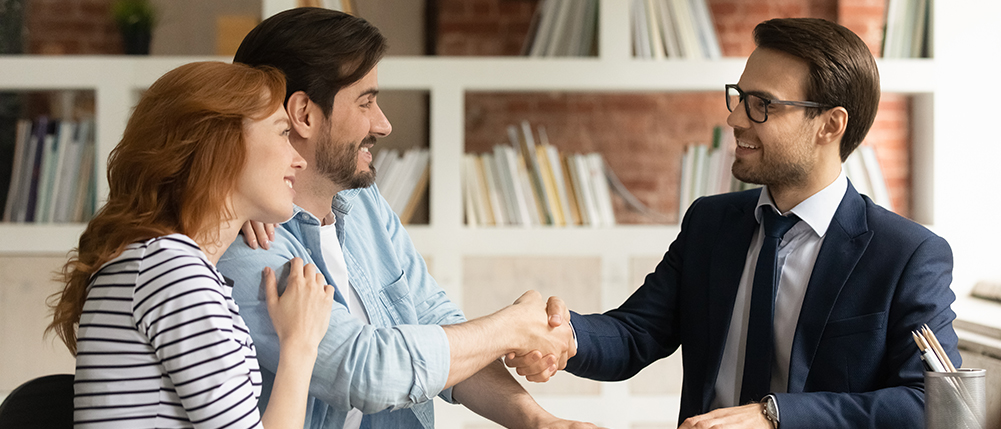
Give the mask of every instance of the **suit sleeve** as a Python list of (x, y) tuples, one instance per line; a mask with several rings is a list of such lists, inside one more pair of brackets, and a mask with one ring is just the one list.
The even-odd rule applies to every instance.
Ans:
[(603, 381), (616, 381), (628, 379), (653, 362), (673, 353), (680, 346), (680, 317), (677, 309), (685, 244), (690, 233), (690, 220), (701, 200), (695, 202), (688, 211), (682, 223), (681, 231), (653, 273), (647, 275), (643, 284), (619, 307), (602, 314), (581, 315), (576, 313), (571, 313), (571, 321), (578, 343), (577, 355), (568, 361), (566, 370), (578, 376)]
[(950, 288), (953, 261), (950, 247), (944, 239), (930, 234), (911, 254), (897, 285), (889, 313), (886, 339), (885, 376), (879, 389), (863, 393), (843, 393), (815, 392), (776, 395), (780, 416), (780, 428), (785, 429), (808, 428), (846, 428), (924, 427), (924, 370), (910, 332), (923, 324), (929, 324), (956, 367), (961, 364), (958, 348), (958, 339), (952, 326), (956, 314), (949, 308), (955, 297)]

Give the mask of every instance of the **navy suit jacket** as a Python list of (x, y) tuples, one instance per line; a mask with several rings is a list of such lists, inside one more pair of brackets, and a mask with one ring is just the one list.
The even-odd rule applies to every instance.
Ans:
[[(961, 364), (952, 323), (956, 314), (949, 308), (955, 297), (951, 290), (952, 251), (946, 241), (921, 226), (884, 209), (858, 193), (850, 184), (829, 226), (807, 288), (792, 347), (787, 393), (777, 394), (782, 429), (805, 428), (923, 428), (923, 366), (910, 332), (928, 323), (958, 368)], [(684, 374), (679, 420), (709, 412), (739, 282), (752, 236), (758, 225), (753, 214), (761, 191), (755, 190), (701, 198), (687, 211), (679, 234), (653, 273), (647, 276), (643, 285), (620, 307), (602, 314), (570, 316), (578, 341), (578, 354), (568, 362), (567, 370), (579, 376), (607, 381), (628, 379), (649, 364), (682, 348)]]

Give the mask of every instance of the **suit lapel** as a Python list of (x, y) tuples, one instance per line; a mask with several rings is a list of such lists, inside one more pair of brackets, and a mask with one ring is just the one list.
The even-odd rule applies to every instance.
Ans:
[(707, 361), (704, 368), (708, 373), (704, 380), (702, 400), (702, 410), (707, 411), (713, 398), (716, 381), (732, 314), (736, 295), (753, 234), (758, 225), (754, 217), (754, 211), (758, 198), (756, 197), (741, 205), (733, 204), (727, 206), (716, 242), (714, 246), (709, 270), (708, 297), (709, 336), (706, 340), (707, 350), (705, 357)]
[(864, 200), (849, 182), (848, 187), (827, 231), (810, 278), (800, 314), (793, 343), (790, 362), (788, 392), (793, 393), (803, 392), (809, 372), (829, 317), (843, 287), (866, 248), (872, 236), (872, 232), (868, 230)]

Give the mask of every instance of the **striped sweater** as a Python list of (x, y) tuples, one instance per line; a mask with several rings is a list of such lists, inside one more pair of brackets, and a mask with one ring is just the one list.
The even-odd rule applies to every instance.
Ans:
[(253, 342), (231, 296), (232, 289), (191, 239), (178, 233), (129, 245), (122, 254), (106, 264), (92, 277), (79, 326), (75, 385), (75, 428), (197, 427), (202, 428), (230, 427), (235, 428), (262, 427), (257, 404), (261, 391), (261, 379)]

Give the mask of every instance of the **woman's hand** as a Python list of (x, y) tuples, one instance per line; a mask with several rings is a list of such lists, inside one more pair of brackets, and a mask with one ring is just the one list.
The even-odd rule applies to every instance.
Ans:
[(277, 283), (274, 271), (269, 267), (264, 270), (267, 304), (268, 311), (278, 336), (281, 348), (291, 347), (315, 354), (318, 345), (328, 327), (334, 296), (334, 287), (326, 284), (323, 275), (317, 272), (314, 264), (303, 265), (302, 258), (293, 258), (290, 262), (290, 270), (287, 287), (280, 298), (277, 291)]
[(257, 249), (259, 244), (262, 249), (270, 249), (270, 243), (274, 241), (275, 235), (275, 224), (256, 222), (258, 221), (247, 221), (241, 229), (246, 244), (253, 249)]

